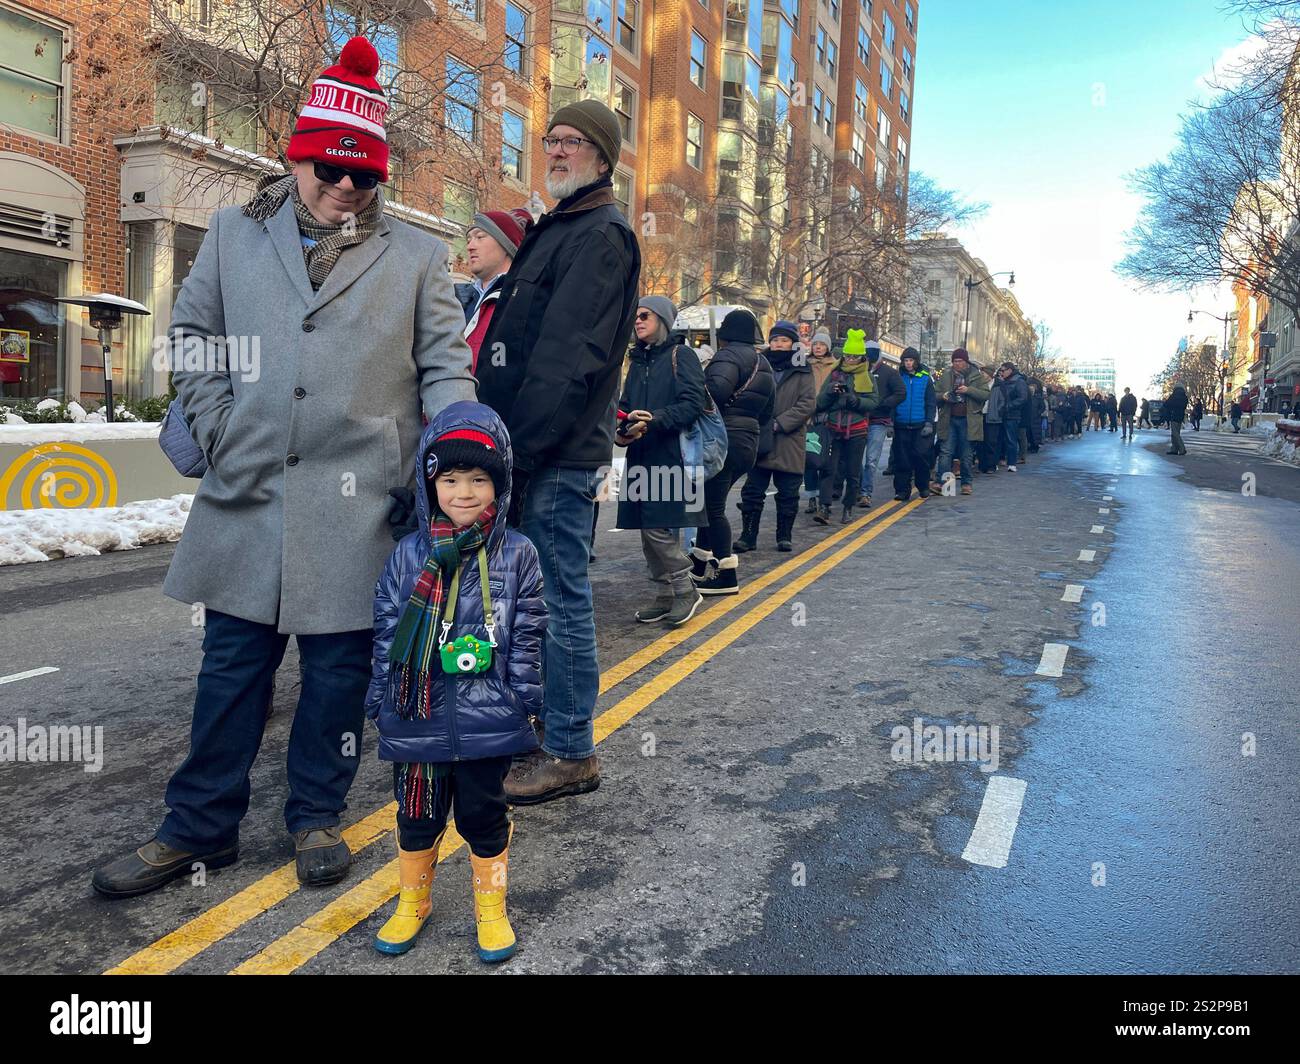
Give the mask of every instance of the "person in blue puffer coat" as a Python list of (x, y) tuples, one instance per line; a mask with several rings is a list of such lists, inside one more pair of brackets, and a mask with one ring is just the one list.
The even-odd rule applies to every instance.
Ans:
[(393, 762), (397, 809), (400, 892), (396, 911), (373, 942), (382, 953), (403, 953), (411, 947), (431, 912), (430, 891), (449, 812), (469, 846), (480, 957), (487, 962), (504, 960), (514, 952), (515, 938), (505, 911), (510, 826), (504, 784), (513, 757), (539, 747), (531, 719), (542, 711), (542, 649), (546, 623), (539, 558), (532, 542), (505, 524), (510, 502), (512, 457), (508, 433), (500, 417), (486, 405), (461, 401), (447, 407), (424, 429), (418, 454), (417, 530), (400, 539), (376, 587), (372, 673), (365, 710), (379, 730), (379, 759)]

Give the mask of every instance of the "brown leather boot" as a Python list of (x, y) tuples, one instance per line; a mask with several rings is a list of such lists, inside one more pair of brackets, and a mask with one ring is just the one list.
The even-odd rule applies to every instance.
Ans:
[(513, 765), (506, 779), (504, 787), (507, 799), (512, 805), (531, 805), (594, 791), (600, 785), (599, 766), (596, 755), (576, 760), (555, 758), (543, 751)]

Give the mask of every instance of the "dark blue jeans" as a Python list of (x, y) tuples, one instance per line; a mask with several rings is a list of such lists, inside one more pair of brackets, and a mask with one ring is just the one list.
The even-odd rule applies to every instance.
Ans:
[(1002, 448), (1002, 456), (1006, 458), (1009, 465), (1017, 465), (1019, 457), (1020, 437), (1020, 420), (1008, 418), (1002, 422), (1003, 433)]
[[(165, 801), (170, 810), (157, 834), (162, 842), (191, 852), (234, 845), (250, 798), (249, 773), (262, 739), (275, 673), (283, 658), (289, 637), (275, 628), (208, 609), (203, 644), (203, 659), (198, 677), (189, 754), (168, 783)], [(371, 674), (372, 630), (296, 636), (301, 659), (301, 689), (291, 731), (287, 757), (289, 796), (285, 806), (285, 822), (290, 832), (337, 825), (359, 764), (364, 718), (364, 698)]]
[(599, 684), (593, 602), (588, 568), (590, 556), (593, 506), (604, 473), (594, 470), (542, 467), (530, 476), (519, 530), (536, 545), (540, 561), (548, 617), (544, 661), (544, 749), (554, 757), (579, 760), (594, 754), (593, 719)]
[(955, 454), (961, 465), (960, 480), (963, 485), (970, 485), (973, 481), (973, 464), (971, 448), (968, 433), (968, 419), (964, 416), (954, 416), (950, 418), (949, 430), (940, 450), (938, 462), (938, 480), (941, 485), (944, 477), (951, 469), (951, 463)]

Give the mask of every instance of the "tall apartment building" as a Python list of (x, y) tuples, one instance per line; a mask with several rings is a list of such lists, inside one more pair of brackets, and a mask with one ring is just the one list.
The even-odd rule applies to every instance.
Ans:
[[(388, 119), (394, 176), (384, 192), (393, 214), (449, 241), (456, 273), (465, 225), (478, 209), (547, 205), (540, 138), (553, 109), (580, 96), (604, 100), (622, 119), (625, 145), (613, 176), (615, 195), (637, 230), (646, 255), (645, 288), (688, 302), (745, 302), (769, 322), (777, 310), (825, 296), (820, 275), (797, 292), (802, 264), (835, 249), (837, 212), (874, 187), (905, 196), (916, 46), (916, 2), (900, 0), (327, 0), (0, 0), (0, 328), (25, 337), (22, 355), (0, 356), (0, 397), (100, 396), (100, 349), (83, 315), (53, 302), (60, 295), (109, 290), (144, 302), (154, 315), (131, 323), (114, 351), (118, 395), (158, 395), (167, 385), (151, 356), (215, 208), (244, 201), (258, 178), (273, 171), (305, 84), (359, 27), (377, 46), (392, 105)], [(313, 12), (267, 34), (286, 8)], [(278, 60), (252, 81), (253, 57), (263, 53)]]
[(1082, 385), (1089, 394), (1100, 391), (1103, 395), (1117, 394), (1116, 382), (1117, 382), (1115, 359), (1110, 357), (1090, 357), (1088, 358), (1071, 358), (1070, 363), (1070, 373), (1069, 384), (1074, 385)]

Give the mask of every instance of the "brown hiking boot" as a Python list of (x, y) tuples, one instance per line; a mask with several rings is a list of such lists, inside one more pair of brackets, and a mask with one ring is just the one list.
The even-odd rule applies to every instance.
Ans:
[(573, 760), (557, 758), (539, 750), (527, 758), (514, 764), (506, 778), (504, 787), (507, 801), (514, 805), (531, 805), (594, 791), (600, 785), (599, 764), (595, 755), (583, 759)]

